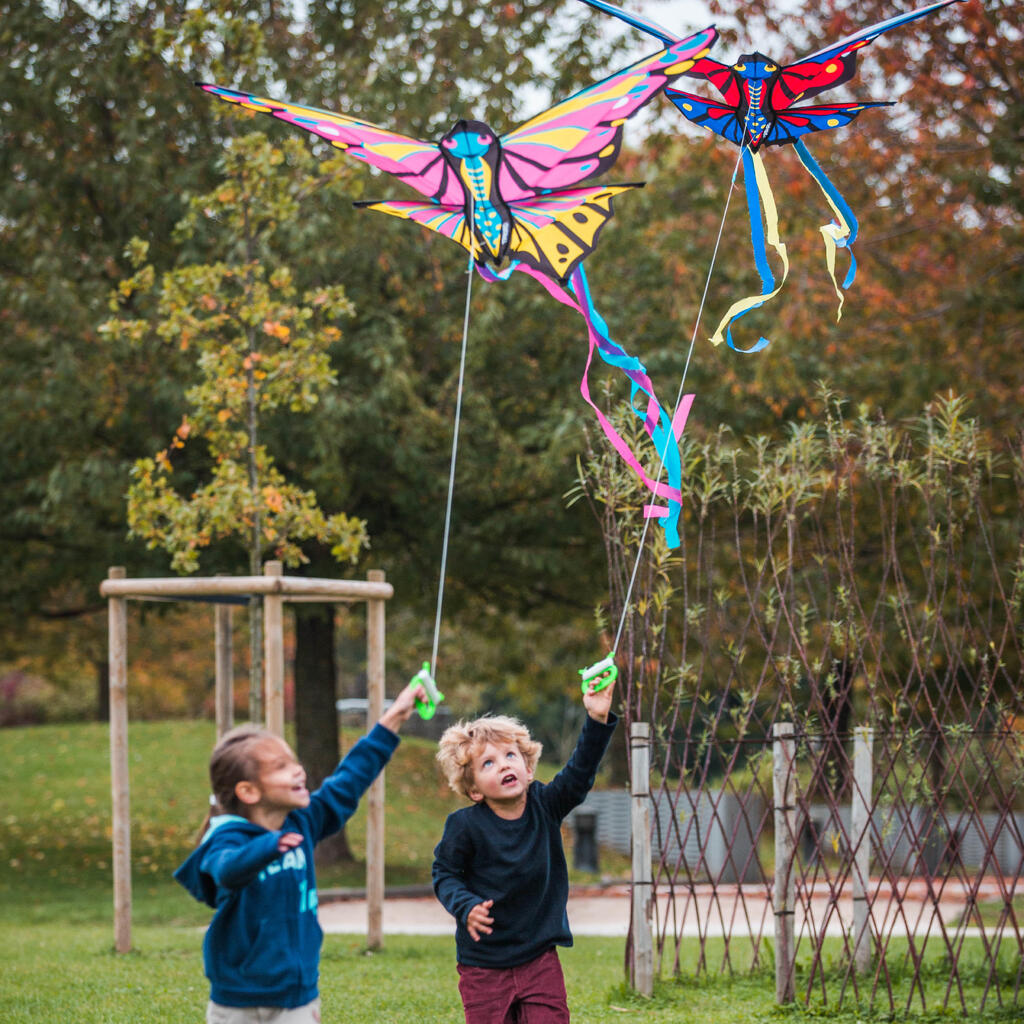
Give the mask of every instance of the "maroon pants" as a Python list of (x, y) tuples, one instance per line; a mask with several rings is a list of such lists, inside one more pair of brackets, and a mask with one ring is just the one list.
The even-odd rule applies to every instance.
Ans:
[(566, 1024), (570, 1021), (563, 974), (556, 950), (552, 949), (531, 961), (512, 968), (487, 968), (458, 964), (459, 988), (464, 1007), (466, 1024)]

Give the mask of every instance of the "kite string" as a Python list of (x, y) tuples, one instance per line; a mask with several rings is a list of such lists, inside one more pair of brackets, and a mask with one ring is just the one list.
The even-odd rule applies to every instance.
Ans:
[(473, 196), (470, 192), (467, 224), (470, 256), (467, 272), (467, 286), (454, 423), (441, 559), (430, 669), (431, 678), (436, 678), (436, 667), (441, 623), (454, 487), (466, 360), (471, 299), (475, 259), (475, 237), (473, 227)]
[[(740, 148), (734, 168), (714, 247), (710, 261), (701, 300), (699, 305), (679, 387), (673, 407), (673, 415), (670, 421), (669, 436), (661, 450), (658, 468), (654, 476), (655, 484), (659, 481), (664, 467), (666, 446), (675, 440), (671, 426), (675, 421), (675, 414), (682, 400), (689, 368), (716, 261), (724, 231), (724, 227), (743, 154), (746, 147), (745, 143)], [(648, 532), (652, 520), (649, 516), (645, 520), (639, 543), (636, 557), (622, 605), (622, 609), (611, 653), (613, 656), (617, 651), (624, 627)]]

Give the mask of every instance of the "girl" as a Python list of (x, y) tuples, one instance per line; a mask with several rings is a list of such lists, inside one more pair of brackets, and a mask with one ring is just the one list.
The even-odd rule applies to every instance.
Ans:
[(216, 909), (203, 943), (205, 971), (211, 985), (207, 1024), (313, 1024), (320, 1021), (318, 978), (322, 932), (318, 922), (313, 852), (316, 842), (339, 830), (356, 809), (360, 797), (380, 772), (399, 743), (397, 731), (413, 710), (415, 701), (427, 699), (422, 686), (409, 684), (366, 737), (361, 739), (315, 793), (307, 792), (305, 772), (286, 743), (275, 734), (247, 725), (226, 733), (214, 748), (210, 761), (211, 813), (198, 846), (173, 876), (196, 898)]

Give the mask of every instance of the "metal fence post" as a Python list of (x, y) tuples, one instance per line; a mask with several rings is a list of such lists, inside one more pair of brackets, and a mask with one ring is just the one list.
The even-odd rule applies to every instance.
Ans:
[(868, 899), (871, 849), (870, 822), (873, 778), (872, 765), (873, 731), (870, 727), (859, 727), (854, 730), (854, 754), (853, 758), (854, 780), (851, 811), (853, 920), (854, 966), (858, 973), (866, 973), (871, 965), (870, 909)]
[(651, 828), (649, 782), (650, 754), (650, 723), (634, 722), (630, 728), (631, 766), (631, 826), (632, 876), (630, 985), (637, 993), (650, 997), (653, 993), (652, 883)]
[(794, 771), (795, 749), (793, 723), (775, 723), (773, 731), (773, 783), (774, 805), (775, 861), (773, 896), (776, 949), (776, 1002), (780, 1004), (793, 1002), (794, 997), (794, 964), (795, 960), (794, 935), (795, 880), (793, 870), (795, 843)]

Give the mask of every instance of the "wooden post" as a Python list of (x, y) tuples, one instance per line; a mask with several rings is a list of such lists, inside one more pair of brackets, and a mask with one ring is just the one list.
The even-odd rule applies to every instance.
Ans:
[[(132, 908), (130, 823), (130, 792), (127, 725), (127, 627), (126, 598), (108, 598), (108, 642), (110, 709), (110, 748), (112, 811), (112, 859), (114, 902), (114, 942), (117, 953), (128, 953), (131, 949), (131, 920)], [(124, 567), (110, 567), (107, 578), (124, 580), (126, 573)]]
[[(367, 949), (381, 949), (383, 942), (383, 907), (385, 880), (384, 806), (385, 798), (385, 776), (383, 770), (371, 785), (367, 794), (366, 881), (367, 897)], [(367, 729), (372, 728), (382, 715), (385, 693), (385, 602), (381, 599), (370, 599), (367, 603)], [(378, 570), (369, 570), (367, 580), (381, 582), (385, 581), (385, 572)]]
[(633, 722), (630, 729), (631, 765), (631, 825), (632, 877), (630, 986), (640, 994), (649, 998), (653, 993), (652, 877), (650, 798), (649, 787), (650, 752), (650, 723)]
[(871, 965), (870, 909), (868, 895), (871, 849), (870, 827), (873, 779), (872, 761), (873, 729), (869, 727), (857, 727), (854, 731), (854, 754), (853, 758), (854, 778), (851, 812), (853, 919), (854, 951), (854, 966), (857, 973), (866, 973)]
[(233, 663), (232, 608), (230, 604), (218, 603), (215, 607), (215, 699), (216, 731), (218, 739), (233, 727)]
[[(394, 593), (383, 572), (371, 571), (366, 581), (315, 579), (284, 576), (281, 562), (267, 562), (264, 575), (240, 577), (127, 579), (124, 568), (111, 567), (99, 590), (108, 601), (111, 790), (112, 794), (112, 847), (115, 947), (119, 953), (131, 950), (131, 891), (130, 802), (127, 739), (127, 626), (126, 601), (130, 598), (163, 598), (245, 594), (265, 595), (268, 626), (263, 648), (267, 666), (264, 681), (268, 712), (267, 726), (280, 735), (284, 727), (284, 679), (283, 600), (352, 600), (368, 602), (368, 687), (370, 723), (374, 724), (383, 712), (385, 652), (385, 603)], [(368, 828), (368, 882), (370, 913), (369, 946), (380, 946), (384, 883), (384, 787), (382, 774), (371, 789)], [(228, 619), (223, 646), (218, 642), (218, 672), (222, 656), (227, 663), (227, 644), (231, 625)]]
[[(266, 728), (277, 736), (284, 737), (284, 655), (283, 632), (283, 599), (280, 591), (265, 594), (263, 599), (264, 613), (265, 705)], [(264, 576), (280, 577), (284, 574), (281, 561), (272, 560), (264, 563)]]
[(795, 955), (794, 940), (795, 881), (793, 871), (795, 844), (794, 768), (795, 748), (792, 723), (774, 723), (774, 759), (773, 782), (774, 804), (775, 860), (773, 898), (775, 922), (776, 956), (776, 1003), (783, 1004), (793, 1002), (795, 989), (794, 974)]

